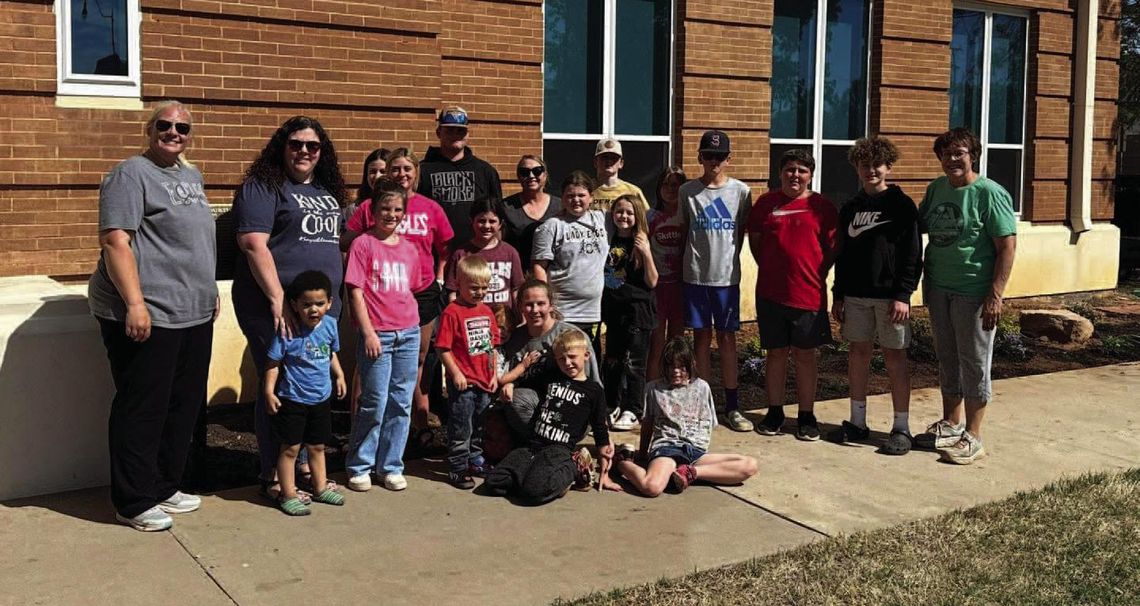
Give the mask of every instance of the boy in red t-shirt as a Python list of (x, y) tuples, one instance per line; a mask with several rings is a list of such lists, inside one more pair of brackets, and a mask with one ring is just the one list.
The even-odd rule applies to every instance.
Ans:
[(446, 371), (448, 381), (449, 415), (447, 430), (449, 446), (449, 482), (459, 489), (473, 489), (475, 484), (472, 476), (483, 476), (485, 463), (482, 455), (483, 421), (493, 393), (498, 390), (495, 347), (500, 344), (500, 334), (494, 313), (483, 301), (492, 277), (490, 268), (485, 260), (477, 256), (467, 256), (457, 263), (459, 282), (458, 297), (446, 307), (441, 316), (435, 344)]
[(796, 364), (796, 384), (799, 408), (796, 438), (807, 441), (818, 441), (820, 433), (814, 413), (817, 375), (816, 347), (832, 342), (827, 309), (826, 278), (834, 259), (838, 214), (836, 208), (827, 198), (810, 190), (815, 163), (810, 154), (800, 149), (792, 149), (783, 154), (779, 162), (781, 188), (760, 196), (749, 215), (747, 230), (750, 248), (758, 266), (756, 289), (756, 315), (761, 344), (767, 350), (766, 381), (769, 409), (756, 431), (764, 435), (779, 435), (783, 424), (788, 357), (793, 357)]

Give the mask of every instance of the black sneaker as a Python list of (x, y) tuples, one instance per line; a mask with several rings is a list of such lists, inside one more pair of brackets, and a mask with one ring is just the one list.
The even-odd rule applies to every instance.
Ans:
[(817, 421), (814, 414), (810, 413), (800, 413), (798, 417), (796, 434), (796, 438), (803, 441), (818, 441), (820, 438), (820, 432)]
[(854, 424), (849, 421), (845, 420), (840, 427), (830, 432), (827, 437), (828, 441), (840, 444), (851, 442), (857, 442), (867, 440), (870, 434), (869, 428), (864, 427), (862, 428)]
[(461, 472), (450, 472), (448, 478), (448, 480), (451, 485), (457, 488), (465, 490), (472, 490), (475, 486), (475, 482), (469, 474)]
[(785, 415), (783, 411), (783, 407), (775, 406), (769, 406), (767, 412), (756, 428), (756, 431), (762, 435), (771, 436), (776, 436), (781, 434), (781, 430), (785, 420)]

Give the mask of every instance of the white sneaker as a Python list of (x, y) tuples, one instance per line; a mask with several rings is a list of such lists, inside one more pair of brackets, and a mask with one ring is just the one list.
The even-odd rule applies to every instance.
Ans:
[(382, 484), (386, 489), (393, 491), (401, 491), (407, 488), (407, 482), (405, 478), (402, 474), (394, 473), (396, 474), (388, 474), (384, 476), (383, 475)]
[(159, 503), (157, 507), (167, 514), (176, 514), (192, 512), (198, 509), (201, 505), (201, 498), (197, 496), (177, 491), (165, 500)]
[(116, 513), (116, 520), (122, 523), (130, 526), (139, 531), (148, 532), (162, 531), (171, 528), (173, 524), (172, 518), (157, 505), (139, 514), (132, 518), (128, 518)]
[(629, 431), (638, 425), (638, 417), (631, 411), (625, 410), (612, 422), (612, 429), (620, 431)]
[(372, 486), (372, 481), (371, 474), (365, 473), (350, 477), (347, 484), (351, 490), (359, 492), (365, 492), (370, 490)]

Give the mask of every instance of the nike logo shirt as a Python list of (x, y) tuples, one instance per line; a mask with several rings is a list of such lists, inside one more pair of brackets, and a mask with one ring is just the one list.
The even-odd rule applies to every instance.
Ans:
[(747, 228), (751, 250), (758, 267), (756, 297), (797, 309), (816, 311), (826, 310), (826, 278), (829, 268), (827, 264), (835, 245), (838, 218), (836, 208), (828, 199), (817, 193), (801, 198), (791, 199), (780, 190), (769, 192), (758, 198), (750, 216)]
[(839, 227), (839, 254), (836, 261), (836, 274), (833, 292), (837, 299), (847, 296), (894, 300), (909, 303), (911, 295), (917, 287), (922, 266), (921, 243), (918, 226), (918, 212), (914, 201), (897, 186), (891, 185), (884, 191), (873, 196), (861, 191), (844, 205), (840, 212)]

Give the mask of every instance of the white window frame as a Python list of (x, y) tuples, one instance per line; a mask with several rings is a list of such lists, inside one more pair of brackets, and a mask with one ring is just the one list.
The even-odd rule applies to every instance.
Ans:
[[(542, 128), (542, 140), (585, 140), (596, 141), (604, 137), (612, 137), (624, 142), (663, 142), (668, 144), (667, 158), (673, 158), (673, 137), (675, 118), (675, 106), (674, 102), (676, 71), (676, 0), (670, 0), (670, 13), (669, 54), (670, 58), (668, 99), (669, 117), (668, 133), (664, 135), (635, 135), (619, 133), (615, 131), (616, 49), (617, 38), (616, 33), (617, 5), (618, 0), (604, 0), (603, 11), (602, 98), (602, 133), (567, 133), (547, 132), (543, 123)], [(545, 44), (542, 70), (545, 74)], [(545, 30), (545, 1), (543, 7), (543, 21)]]
[[(120, 97), (140, 98), (141, 94), (140, 27), (141, 21), (140, 0), (126, 0), (127, 13), (125, 19), (127, 31), (122, 34), (126, 39), (128, 76), (114, 76), (87, 74), (76, 74), (71, 71), (71, 58), (72, 46), (70, 25), (71, 21), (71, 9), (70, 0), (55, 0), (57, 55), (57, 95), (67, 96)], [(88, 10), (94, 10), (98, 19), (97, 8)], [(96, 0), (89, 0), (93, 5)]]
[[(979, 160), (979, 175), (987, 177), (988, 159), (988, 150), (993, 149), (1016, 150), (1021, 152), (1018, 181), (1015, 192), (1011, 192), (1016, 202), (1015, 214), (1020, 216), (1022, 212), (1025, 178), (1026, 155), (1025, 150), (1028, 91), (1027, 85), (1029, 68), (1028, 57), (1031, 21), (1028, 12), (967, 2), (956, 2), (952, 9), (983, 13), (984, 18), (983, 65), (980, 130), (977, 134), (982, 148), (982, 156)], [(995, 14), (1023, 18), (1026, 22), (1025, 48), (1024, 53), (1025, 59), (1023, 76), (1021, 144), (1001, 144), (989, 142), (990, 86), (993, 17)]]
[[(824, 146), (843, 146), (850, 147), (855, 144), (856, 139), (823, 139), (823, 104), (826, 71), (827, 0), (816, 0), (816, 13), (817, 25), (815, 45), (815, 67), (813, 95), (813, 115), (812, 138), (769, 138), (769, 153), (773, 145), (793, 145), (809, 147), (816, 164), (811, 185), (812, 191), (820, 191), (821, 181), (826, 167), (822, 163)], [(873, 32), (875, 2), (869, 0), (868, 5), (865, 67), (866, 83), (864, 94), (864, 137), (869, 130), (871, 65), (871, 44)]]

